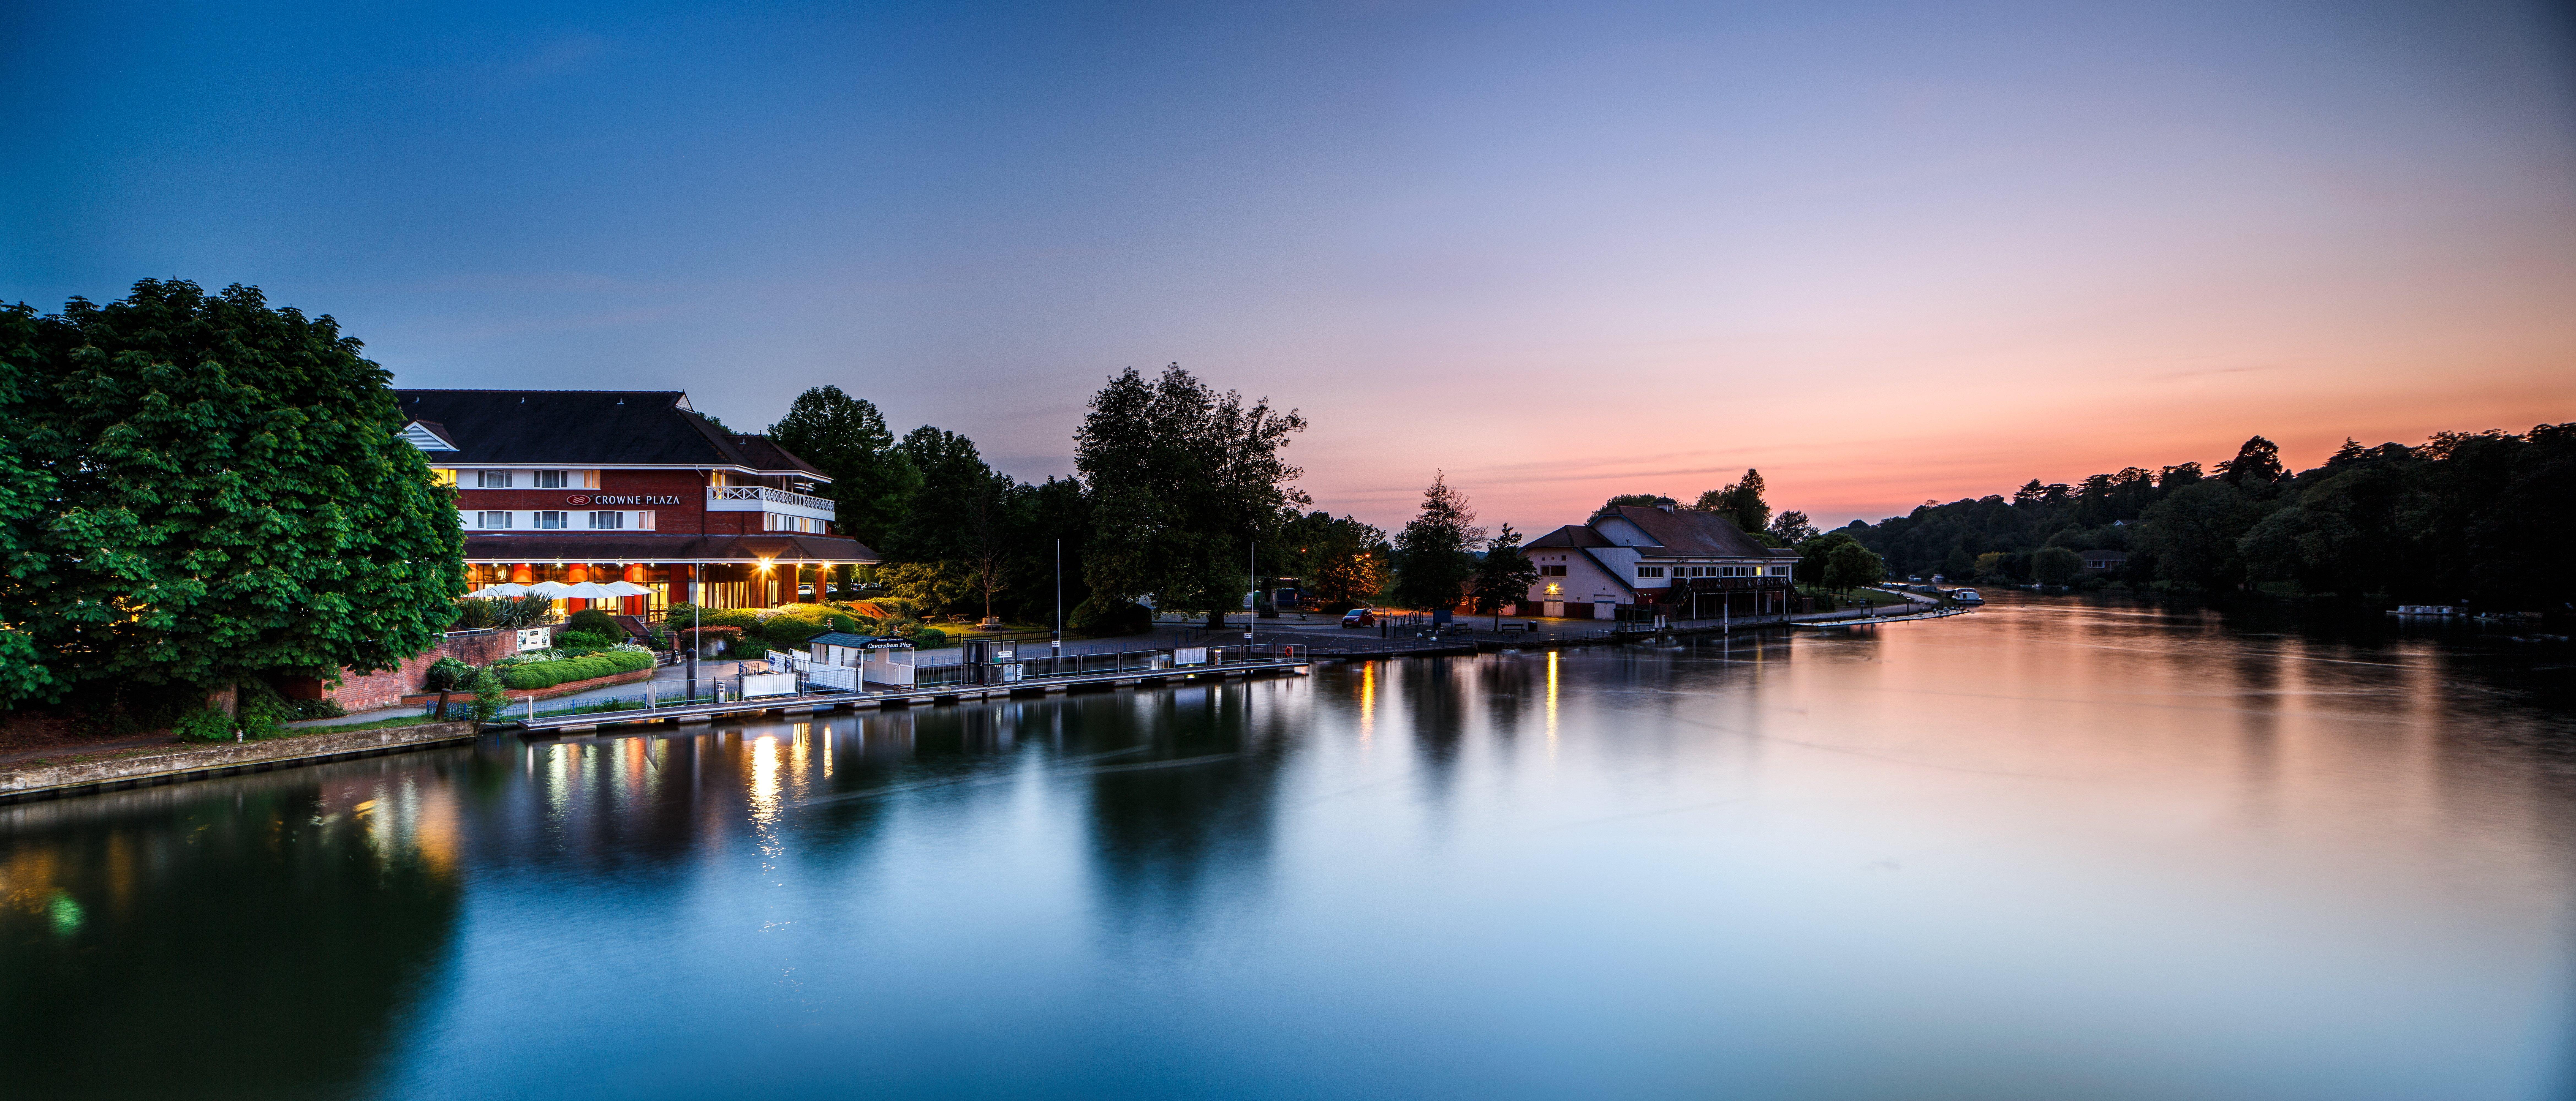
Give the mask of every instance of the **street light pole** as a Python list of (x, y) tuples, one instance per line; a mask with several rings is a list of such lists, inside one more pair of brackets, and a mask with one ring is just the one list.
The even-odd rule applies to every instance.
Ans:
[(1056, 582), (1054, 638), (1051, 647), (1051, 656), (1060, 656), (1061, 650), (1063, 623), (1062, 594), (1062, 573), (1061, 538), (1055, 539), (1055, 566)]

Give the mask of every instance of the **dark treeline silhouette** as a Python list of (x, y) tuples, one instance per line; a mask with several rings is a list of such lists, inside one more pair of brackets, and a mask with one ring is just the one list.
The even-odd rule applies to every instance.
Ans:
[[(1924, 506), (1873, 525), (1856, 520), (1843, 531), (1882, 555), (1897, 576), (1942, 574), (1953, 580), (2046, 581), (2213, 594), (2257, 590), (2278, 594), (2468, 604), (2485, 608), (2566, 611), (2576, 589), (2567, 567), (2576, 490), (2576, 422), (2536, 427), (2528, 432), (2440, 433), (2421, 445), (2362, 446), (2350, 439), (2322, 465), (2294, 473), (2283, 468), (2276, 444), (2257, 435), (2212, 471), (2195, 463), (2094, 475), (2072, 485), (2030, 481), (2013, 493)], [(2126, 551), (2126, 562), (2101, 573), (2084, 575), (2080, 551)]]

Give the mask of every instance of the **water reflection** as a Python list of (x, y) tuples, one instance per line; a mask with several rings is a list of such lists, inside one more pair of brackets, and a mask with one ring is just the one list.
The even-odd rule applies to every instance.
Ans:
[(2576, 733), (2536, 660), (2462, 640), (2113, 604), (2012, 602), (1968, 619), (1864, 631), (1327, 667), (1314, 677), (808, 719), (433, 753), (0, 810), (0, 1052), (29, 1096), (225, 1087), (257, 1095), (742, 1096), (841, 1091), (991, 1095), (1357, 1094), (2098, 1097), (2548, 1097), (2565, 1086), (2576, 902)]

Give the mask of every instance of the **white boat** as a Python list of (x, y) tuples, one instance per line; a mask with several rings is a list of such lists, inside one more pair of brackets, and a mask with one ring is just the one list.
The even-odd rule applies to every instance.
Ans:
[(2461, 611), (2456, 606), (2442, 605), (2415, 605), (2401, 604), (2387, 614), (2402, 616), (2448, 617), (2462, 615)]
[(1980, 604), (1984, 602), (1977, 590), (1970, 588), (1960, 588), (1952, 591), (1949, 595), (1954, 602), (1962, 604)]

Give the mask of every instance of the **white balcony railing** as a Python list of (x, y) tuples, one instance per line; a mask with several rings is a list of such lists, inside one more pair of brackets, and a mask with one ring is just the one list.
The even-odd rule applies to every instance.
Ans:
[(773, 488), (756, 486), (717, 486), (708, 488), (708, 511), (727, 511), (776, 512), (827, 520), (836, 519), (836, 506), (831, 500)]

